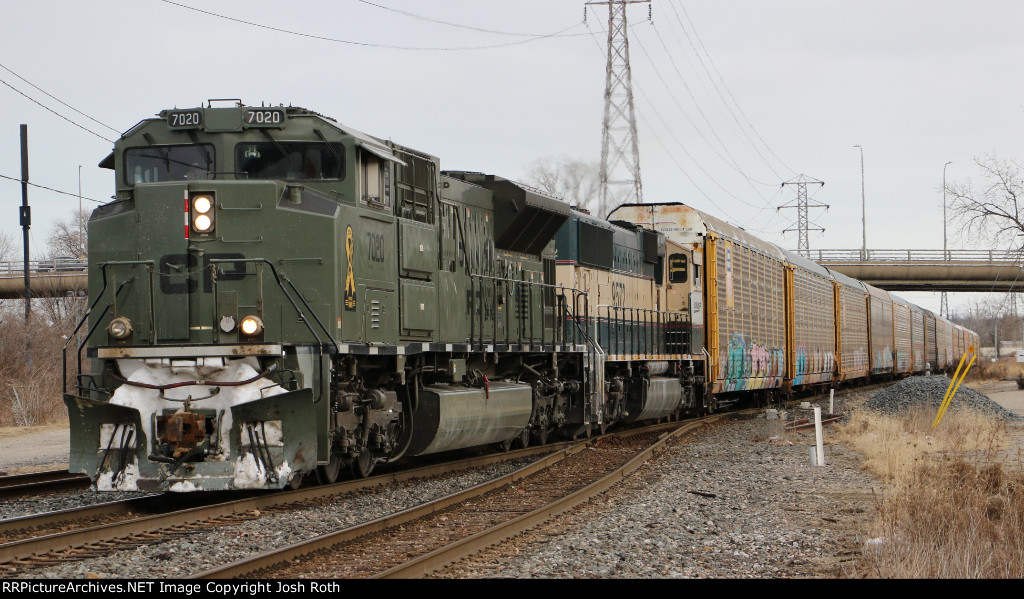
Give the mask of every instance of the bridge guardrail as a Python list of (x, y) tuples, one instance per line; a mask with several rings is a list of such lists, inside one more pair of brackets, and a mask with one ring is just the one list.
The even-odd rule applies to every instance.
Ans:
[(963, 262), (1018, 263), (1024, 262), (1024, 251), (1016, 250), (973, 250), (969, 249), (949, 250), (899, 249), (865, 250), (861, 249), (845, 250), (822, 249), (820, 250), (793, 250), (796, 254), (819, 263), (836, 262)]
[[(80, 273), (87, 270), (88, 261), (83, 259), (64, 257), (35, 260), (29, 262), (30, 272), (34, 274), (47, 274)], [(11, 277), (22, 276), (24, 271), (24, 261), (0, 261), (0, 277)]]

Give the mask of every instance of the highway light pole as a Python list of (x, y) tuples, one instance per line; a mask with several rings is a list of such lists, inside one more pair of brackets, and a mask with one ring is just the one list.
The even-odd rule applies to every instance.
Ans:
[(864, 163), (863, 148), (859, 145), (852, 146), (860, 150), (861, 165), (862, 199), (862, 260), (867, 260), (866, 232), (866, 206), (864, 180)]
[(954, 162), (949, 161), (944, 165), (943, 172), (943, 241), (944, 259), (946, 258), (947, 244), (947, 225), (946, 212), (947, 208), (946, 191), (946, 167)]
[[(947, 223), (946, 212), (947, 208), (946, 189), (946, 169), (953, 161), (949, 161), (944, 165), (943, 172), (943, 260), (948, 259), (947, 240)], [(947, 318), (949, 317), (947, 292), (943, 291), (940, 298), (940, 316)]]

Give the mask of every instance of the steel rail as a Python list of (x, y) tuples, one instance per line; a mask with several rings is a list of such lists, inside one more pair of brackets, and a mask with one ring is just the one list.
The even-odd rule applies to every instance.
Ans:
[(88, 488), (91, 483), (90, 479), (84, 475), (71, 473), (66, 470), (53, 470), (40, 472), (0, 477), (0, 498), (12, 497), (55, 491)]
[(682, 424), (674, 431), (663, 434), (656, 442), (623, 465), (596, 481), (543, 507), (478, 533), (372, 576), (369, 578), (418, 578), (477, 552), (535, 527), (603, 493), (641, 467), (650, 459), (663, 451), (669, 440), (692, 432), (725, 416), (720, 415)]
[[(258, 496), (146, 516), (126, 521), (122, 521), (0, 544), (0, 566), (24, 558), (96, 543), (115, 541), (137, 535), (250, 511), (289, 504), (417, 478), (427, 477), (555, 451), (573, 444), (563, 442), (488, 455), (376, 475), (369, 478)], [(79, 509), (64, 510), (0, 521), (0, 528), (24, 529), (89, 517), (123, 513), (127, 509), (124, 502), (112, 502)]]
[[(190, 576), (191, 579), (215, 579), (240, 577), (285, 563), (297, 558), (428, 516), (528, 477), (586, 449), (598, 440), (618, 436), (626, 436), (672, 428), (691, 430), (730, 415), (721, 414), (682, 424), (678, 422), (622, 431), (583, 441), (507, 475), (421, 505), (365, 523), (295, 543), (291, 545), (262, 553)], [(651, 447), (637, 457), (600, 480), (556, 502), (562, 512), (594, 495), (584, 496), (588, 489), (595, 494), (602, 492), (636, 469), (654, 453)], [(410, 576), (439, 560), (451, 559), (448, 554), (439, 557), (446, 549), (440, 549), (378, 574), (372, 577), (401, 577)], [(484, 545), (474, 545), (469, 539), (476, 539), (479, 534), (455, 543), (463, 549), (451, 550), (474, 552)], [(530, 517), (538, 518), (535, 512), (512, 520), (530, 524), (526, 527), (537, 525)], [(665, 441), (674, 435), (670, 433), (662, 436), (652, 447), (663, 447)], [(405, 567), (414, 568), (406, 573)]]

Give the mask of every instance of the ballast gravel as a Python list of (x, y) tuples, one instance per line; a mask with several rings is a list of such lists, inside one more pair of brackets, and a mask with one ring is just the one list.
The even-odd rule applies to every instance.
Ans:
[(827, 578), (841, 575), (845, 566), (850, 571), (863, 543), (860, 530), (873, 511), (872, 479), (857, 468), (857, 457), (841, 445), (825, 445), (825, 466), (811, 466), (809, 452), (814, 439), (813, 432), (783, 434), (783, 421), (747, 420), (715, 426), (675, 445), (601, 497), (543, 525), (431, 576), (435, 578)]
[[(859, 456), (842, 445), (829, 442), (830, 429), (825, 428), (825, 465), (811, 466), (810, 451), (814, 443), (814, 431), (786, 432), (786, 420), (759, 417), (717, 424), (678, 442), (603, 495), (540, 526), (431, 575), (435, 578), (828, 578), (852, 574), (864, 548), (866, 523), (872, 518), (881, 484), (859, 469)], [(266, 512), (250, 520), (130, 549), (109, 551), (103, 557), (53, 566), (24, 575), (33, 578), (180, 578), (269, 549), (373, 519), (479, 483), (522, 465), (504, 464), (434, 480), (403, 482), (382, 492), (369, 490), (299, 510)], [(903, 380), (908, 387), (880, 392), (850, 391), (836, 397), (835, 414), (867, 401), (896, 410), (916, 402), (931, 402), (930, 388), (949, 384), (942, 376)], [(790, 409), (788, 420), (812, 416), (810, 410)], [(828, 411), (828, 397), (816, 402)]]
[[(908, 377), (880, 391), (864, 403), (864, 407), (890, 415), (901, 415), (918, 408), (938, 408), (950, 387), (951, 379), (941, 375)], [(1005, 409), (986, 395), (964, 385), (960, 385), (949, 401), (949, 410), (973, 410), (1008, 421), (1022, 421), (1024, 417)]]

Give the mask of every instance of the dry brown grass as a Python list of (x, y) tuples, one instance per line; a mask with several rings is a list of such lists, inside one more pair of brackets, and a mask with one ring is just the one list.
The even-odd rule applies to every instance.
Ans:
[(1003, 462), (1009, 436), (1006, 423), (968, 412), (948, 412), (937, 429), (931, 430), (935, 409), (897, 418), (857, 410), (837, 432), (834, 440), (846, 443), (864, 454), (866, 467), (886, 483), (877, 499), (877, 517), (866, 534), (865, 558), (857, 574), (881, 578), (1018, 578), (1024, 575), (1024, 478), (1018, 463)]
[[(67, 412), (62, 397), (62, 352), (65, 341), (64, 335), (69, 334), (77, 323), (78, 312), (50, 301), (46, 306), (35, 307), (31, 325), (25, 326), (22, 304), (13, 306), (11, 301), (0, 307), (0, 426), (14, 426), (35, 425), (67, 421)], [(69, 369), (75, 371), (73, 351), (69, 356)], [(83, 299), (61, 299), (65, 303), (83, 303)], [(68, 384), (72, 387), (74, 372), (70, 372)]]
[[(1014, 379), (1024, 376), (1024, 363), (1018, 363), (1014, 356), (1001, 358), (998, 362), (992, 362), (987, 359), (983, 359), (979, 358), (972, 367), (967, 376), (966, 380), (971, 381)], [(952, 378), (952, 372), (949, 376)]]

